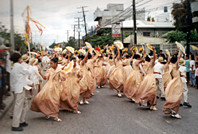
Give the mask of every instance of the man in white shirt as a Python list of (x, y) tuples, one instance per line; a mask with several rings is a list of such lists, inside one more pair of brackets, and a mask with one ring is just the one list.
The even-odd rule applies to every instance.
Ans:
[[(162, 76), (164, 72), (164, 65), (160, 62), (163, 62), (163, 57), (159, 57), (157, 62), (156, 63), (154, 67), (154, 72), (156, 80), (156, 85), (160, 92), (160, 96), (162, 100), (165, 100), (165, 95), (164, 86), (163, 77)], [(159, 97), (159, 94), (158, 95)]]
[(186, 71), (185, 62), (183, 58), (180, 58), (179, 65), (180, 65), (179, 69), (181, 78), (183, 85), (183, 99), (184, 101), (183, 106), (192, 107), (189, 103), (188, 100), (188, 90), (187, 86), (186, 82), (187, 84), (186, 75)]
[(13, 115), (12, 130), (13, 131), (23, 131), (23, 128), (21, 127), (24, 127), (28, 125), (25, 121), (26, 112), (27, 106), (26, 107), (27, 103), (25, 101), (25, 91), (24, 87), (29, 86), (33, 86), (33, 83), (26, 77), (28, 73), (28, 71), (21, 63), (21, 55), (17, 53), (14, 53), (11, 58), (11, 59), (14, 63), (13, 70), (12, 68), (10, 80), (11, 86), (11, 91), (13, 91), (15, 95), (15, 99)]

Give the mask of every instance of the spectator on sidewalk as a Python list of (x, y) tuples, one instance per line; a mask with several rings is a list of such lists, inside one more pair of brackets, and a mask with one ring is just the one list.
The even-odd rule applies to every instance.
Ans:
[(10, 90), (10, 76), (11, 68), (10, 55), (10, 51), (9, 44), (6, 44), (6, 47), (5, 45), (1, 45), (1, 49), (5, 50), (4, 51), (5, 61), (6, 67), (5, 65), (6, 72), (5, 77), (6, 77), (5, 81), (6, 85), (5, 95), (8, 96), (10, 96), (9, 92)]
[(11, 84), (11, 90), (14, 91), (15, 99), (13, 117), (12, 127), (12, 131), (23, 131), (23, 128), (21, 127), (25, 127), (29, 125), (25, 122), (26, 113), (28, 104), (25, 102), (26, 95), (25, 97), (25, 86), (27, 90), (27, 86), (33, 86), (33, 83), (28, 79), (26, 79), (26, 75), (29, 73), (27, 69), (21, 64), (21, 55), (17, 53), (14, 53), (11, 57), (11, 59), (14, 63), (13, 70), (12, 68), (10, 80)]
[(187, 81), (187, 85), (189, 85), (190, 75), (190, 62), (189, 57), (190, 56), (186, 55), (185, 60), (186, 74)]
[(196, 84), (198, 90), (198, 63), (196, 63), (196, 75), (195, 73), (196, 77)]
[(195, 87), (195, 62), (194, 55), (191, 55), (190, 66), (190, 85), (193, 87)]
[(5, 81), (4, 83), (5, 79), (5, 75), (4, 77), (5, 71), (5, 69), (4, 60), (2, 56), (0, 58), (0, 110), (4, 110), (5, 106), (3, 102), (3, 97), (5, 90), (4, 92), (5, 87), (5, 83), (4, 85)]
[(185, 62), (183, 58), (180, 58), (179, 63), (179, 67), (180, 75), (183, 85), (183, 99), (184, 103), (183, 101), (183, 106), (186, 106), (190, 108), (192, 107), (188, 101), (188, 88), (186, 82), (187, 82), (186, 79), (186, 71)]

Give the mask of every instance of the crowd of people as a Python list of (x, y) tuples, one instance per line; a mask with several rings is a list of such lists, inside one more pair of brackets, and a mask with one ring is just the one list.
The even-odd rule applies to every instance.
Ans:
[(45, 116), (46, 119), (52, 118), (58, 122), (62, 121), (59, 117), (59, 109), (71, 111), (77, 114), (81, 113), (79, 110), (78, 105), (89, 104), (89, 98), (94, 96), (96, 89), (102, 88), (106, 85), (109, 85), (109, 88), (117, 91), (117, 96), (121, 97), (125, 96), (136, 104), (154, 111), (158, 110), (156, 106), (158, 97), (166, 102), (163, 107), (164, 114), (168, 114), (173, 117), (178, 119), (182, 118), (179, 112), (179, 107), (183, 105), (188, 107), (192, 107), (188, 101), (188, 81), (192, 87), (196, 85), (195, 77), (198, 78), (198, 72), (197, 65), (191, 55), (191, 60), (178, 49), (177, 53), (172, 55), (168, 54), (163, 54), (161, 50), (158, 56), (154, 47), (151, 48), (151, 53), (147, 53), (143, 48), (139, 51), (122, 49), (115, 45), (111, 46), (106, 46), (102, 49), (98, 48), (94, 49), (89, 47), (84, 47), (84, 49), (77, 50), (67, 49), (66, 51), (50, 53), (41, 53), (33, 54), (29, 53), (22, 55), (16, 52), (12, 54), (10, 59), (13, 63), (12, 69), (10, 73), (10, 82), (11, 90), (14, 94), (15, 102), (11, 112), (11, 117), (13, 118), (12, 127), (12, 131), (22, 131), (24, 127), (28, 125), (25, 120), (26, 114), (29, 109), (36, 112), (42, 112)]
[(9, 44), (5, 44), (7, 45), (1, 45), (0, 48), (0, 111), (5, 109), (6, 105), (7, 104), (3, 103), (3, 100), (9, 96), (10, 96), (10, 92), (9, 94), (10, 88), (10, 76), (11, 68), (10, 55), (10, 51)]

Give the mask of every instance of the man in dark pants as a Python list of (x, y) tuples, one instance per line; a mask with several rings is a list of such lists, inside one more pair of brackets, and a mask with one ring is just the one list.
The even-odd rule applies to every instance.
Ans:
[(9, 44), (6, 44), (6, 48), (3, 50), (5, 50), (6, 58), (5, 56), (6, 64), (6, 69), (5, 67), (6, 71), (6, 84), (7, 88), (6, 86), (7, 90), (4, 91), (6, 91), (5, 94), (6, 96), (10, 96), (10, 92), (9, 94), (10, 88), (10, 76), (11, 68), (10, 55), (10, 51)]
[(4, 110), (5, 106), (3, 103), (3, 97), (5, 90), (5, 71), (4, 62), (5, 64), (3, 57), (2, 59), (2, 55), (0, 55), (0, 110)]

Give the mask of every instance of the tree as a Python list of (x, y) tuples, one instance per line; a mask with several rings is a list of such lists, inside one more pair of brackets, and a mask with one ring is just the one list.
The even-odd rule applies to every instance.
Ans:
[[(176, 41), (181, 42), (182, 41), (186, 41), (186, 38), (187, 34), (181, 31), (175, 30), (177, 31), (171, 31), (168, 33), (166, 38), (167, 42), (174, 43)], [(191, 33), (190, 38), (191, 42), (198, 42), (198, 34), (196, 30), (195, 28), (195, 30), (191, 30)]]
[(118, 39), (113, 37), (112, 38), (112, 34), (110, 30), (101, 29), (97, 34), (94, 34), (89, 37), (90, 42), (92, 42), (92, 46), (95, 47), (99, 46), (102, 47), (108, 44), (110, 45), (113, 44), (114, 41)]
[[(174, 24), (177, 30), (184, 31), (182, 32), (187, 32), (187, 20), (186, 22), (187, 14), (187, 0), (186, 0), (181, 3), (174, 3), (172, 7), (172, 9), (173, 9), (171, 13), (175, 21)], [(195, 29), (198, 30), (198, 23), (194, 23), (190, 22), (192, 23), (191, 25), (191, 29)], [(192, 13), (189, 14), (191, 19), (192, 21)], [(191, 0), (191, 2), (195, 1), (196, 0)]]
[[(15, 33), (14, 36), (15, 44), (15, 48), (20, 48), (21, 50), (21, 54), (23, 54), (27, 53), (28, 47), (25, 45), (24, 40), (22, 36), (22, 35)], [(3, 26), (0, 26), (0, 38), (1, 36), (4, 40), (3, 44), (4, 43), (5, 44), (6, 43), (10, 43), (10, 34), (7, 29)], [(30, 43), (30, 47), (33, 48), (33, 44)]]
[(69, 41), (67, 42), (65, 46), (70, 46), (74, 48), (77, 48), (77, 42), (74, 37), (69, 37)]
[(185, 33), (181, 31), (175, 30), (177, 31), (172, 31), (168, 32), (167, 37), (166, 38), (168, 42), (173, 43), (176, 41), (180, 42), (181, 41), (185, 41), (186, 39), (186, 33)]
[(196, 29), (194, 30), (192, 30), (191, 33), (190, 40), (193, 42), (198, 42), (198, 34)]
[(53, 49), (55, 46), (58, 46), (58, 44), (54, 42), (48, 47)]
[(172, 8), (173, 8), (172, 12), (171, 13), (175, 21), (174, 24), (177, 30), (184, 31), (185, 31), (186, 25), (187, 25), (186, 18), (186, 9), (185, 2), (181, 3), (174, 3)]

